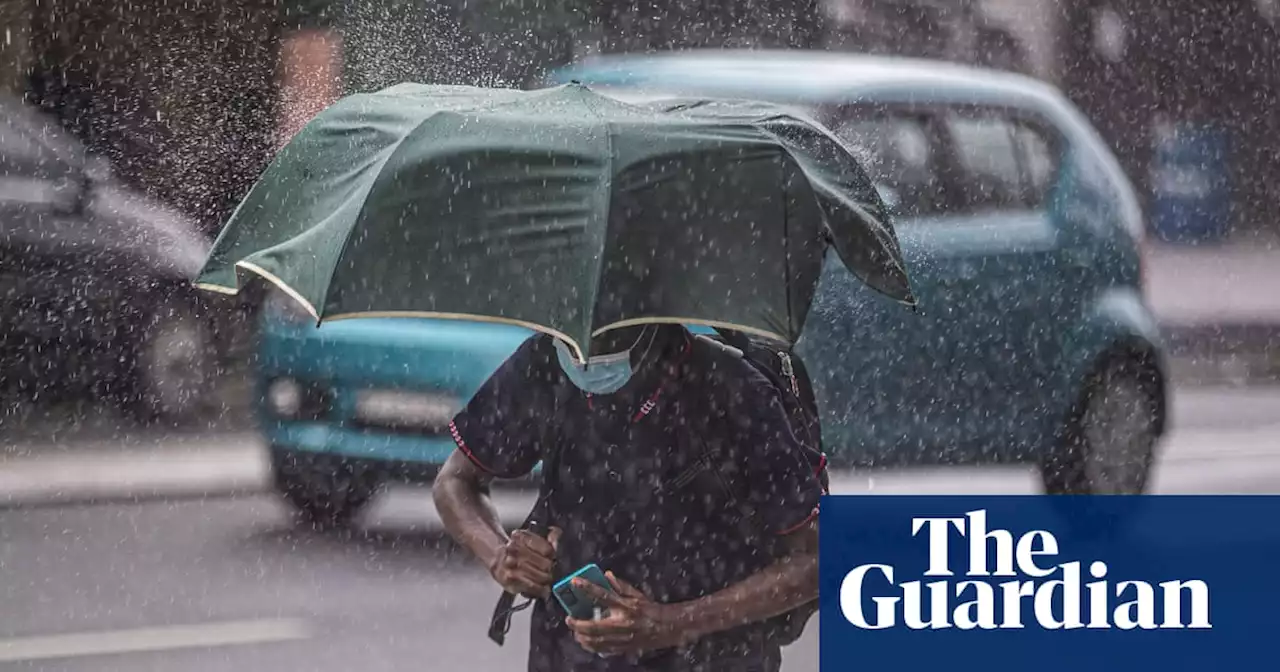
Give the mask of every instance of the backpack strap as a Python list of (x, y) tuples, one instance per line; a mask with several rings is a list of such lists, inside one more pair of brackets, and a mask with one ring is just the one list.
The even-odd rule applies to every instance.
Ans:
[(779, 356), (786, 354), (783, 365), (785, 369), (789, 369), (788, 374), (795, 393), (803, 407), (816, 414), (818, 407), (815, 388), (802, 358), (795, 356), (788, 352), (780, 352)]
[[(733, 486), (732, 478), (726, 473), (724, 457), (719, 455), (708, 445), (701, 432), (694, 432), (689, 434), (698, 453), (698, 462), (704, 464), (716, 481), (717, 487), (741, 516), (747, 534), (761, 534), (765, 531), (756, 523), (759, 519), (753, 507), (739, 495)], [(707, 345), (717, 348), (754, 367), (747, 356), (745, 351), (727, 342), (703, 335), (694, 337)], [(712, 418), (711, 408), (699, 409), (698, 417)], [(728, 332), (730, 339), (739, 332)], [(700, 397), (695, 398), (699, 401), (705, 401)]]
[(724, 340), (713, 338), (704, 334), (697, 334), (693, 337), (702, 343), (720, 350), (727, 353), (736, 358), (745, 359), (745, 350), (730, 342), (726, 339)]
[[(519, 529), (524, 529), (543, 537), (548, 534), (550, 526), (550, 510), (549, 501), (553, 488), (545, 484), (549, 480), (555, 480), (548, 475), (556, 470), (556, 460), (552, 456), (558, 455), (558, 448), (552, 448), (548, 454), (548, 460), (544, 460), (542, 482), (538, 498), (533, 508)], [(528, 598), (519, 605), (514, 604), (517, 595), (504, 591), (495, 605), (488, 631), (489, 638), (501, 647), (504, 643), (514, 613), (525, 609), (532, 605), (534, 598)]]
[[(811, 434), (821, 428), (809, 424), (818, 422), (818, 417), (809, 415), (816, 410), (816, 402), (807, 371), (799, 358), (793, 358), (787, 349), (775, 350), (755, 345), (741, 332), (716, 329), (720, 338), (698, 335), (700, 341), (744, 361), (767, 379), (777, 392), (794, 431), (806, 433), (804, 447), (811, 463), (816, 461), (814, 468), (824, 495), (829, 491), (829, 478), (826, 455), (821, 450), (821, 438)], [(693, 437), (698, 452), (698, 462), (708, 465), (717, 481), (717, 486), (744, 518), (750, 521), (752, 528), (749, 532), (770, 536), (758, 522), (760, 518), (748, 502), (743, 501), (738, 492), (733, 488), (731, 474), (726, 473), (725, 462), (708, 446), (700, 434)], [(751, 355), (753, 346), (758, 353), (768, 350), (770, 356), (778, 357), (778, 372)], [(798, 403), (805, 418), (796, 418), (792, 411)], [(703, 417), (711, 417), (709, 408), (698, 413)], [(792, 400), (787, 402), (787, 394), (792, 394)]]
[[(553, 519), (551, 499), (559, 483), (560, 446), (562, 441), (550, 441), (543, 456), (538, 496), (529, 514), (518, 529), (525, 529), (539, 536), (546, 537), (549, 532)], [(500, 646), (504, 645), (505, 635), (509, 632), (512, 616), (517, 612), (525, 609), (533, 604), (535, 598), (528, 598), (519, 605), (515, 604), (516, 594), (503, 591), (495, 606), (488, 631), (488, 637)], [(563, 413), (570, 395), (566, 393), (564, 386), (560, 386), (557, 390), (556, 403), (557, 412)]]
[(750, 339), (744, 332), (725, 328), (716, 327), (714, 330), (722, 342), (733, 347), (745, 353), (750, 345)]

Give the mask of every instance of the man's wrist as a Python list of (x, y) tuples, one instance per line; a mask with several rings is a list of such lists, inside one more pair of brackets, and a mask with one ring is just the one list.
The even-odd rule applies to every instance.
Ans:
[(666, 618), (678, 632), (681, 646), (690, 644), (719, 630), (711, 616), (704, 597), (688, 601), (663, 605), (668, 611)]
[(473, 553), (491, 575), (496, 577), (496, 572), (497, 566), (502, 557), (502, 550), (505, 546), (507, 540), (496, 536), (493, 538), (477, 539), (476, 548), (473, 549)]

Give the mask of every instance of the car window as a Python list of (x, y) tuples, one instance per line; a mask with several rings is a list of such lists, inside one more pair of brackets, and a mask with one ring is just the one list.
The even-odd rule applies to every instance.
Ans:
[(1056, 206), (1064, 216), (1084, 226), (1097, 230), (1113, 225), (1120, 225), (1136, 236), (1140, 236), (1142, 231), (1141, 212), (1129, 182), (1119, 168), (1103, 154), (1107, 150), (1102, 145), (1077, 137), (1076, 141), (1063, 144), (1061, 173), (1062, 177), (1062, 198)]
[(945, 208), (945, 198), (936, 161), (934, 134), (929, 130), (927, 118), (903, 114), (884, 114), (871, 117), (851, 116), (833, 124), (833, 131), (850, 149), (877, 184), (882, 196), (898, 215), (911, 216), (923, 216), (935, 214)]
[(957, 197), (956, 210), (960, 212), (984, 212), (1021, 209), (1026, 207), (1019, 163), (1019, 151), (1015, 136), (1015, 124), (1008, 119), (997, 115), (967, 115), (952, 112), (946, 120), (955, 161), (954, 172), (951, 176)]
[(1048, 197), (1058, 176), (1060, 165), (1058, 143), (1051, 141), (1049, 136), (1033, 126), (1026, 124), (1017, 124), (1014, 131), (1020, 159), (1026, 181), (1024, 202), (1033, 207), (1043, 204)]

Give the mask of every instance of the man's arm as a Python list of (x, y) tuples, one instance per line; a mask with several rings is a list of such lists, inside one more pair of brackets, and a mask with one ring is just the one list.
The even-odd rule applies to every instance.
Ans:
[(550, 406), (555, 394), (545, 375), (554, 352), (545, 339), (531, 338), (527, 340), (495, 370), (448, 426), (456, 445), (434, 482), (433, 500), (449, 535), (472, 552), (508, 592), (540, 597), (548, 593), (555, 556), (554, 548), (559, 532), (553, 528), (546, 539), (524, 529), (507, 536), (487, 490), (495, 478), (516, 478), (530, 473), (538, 462), (548, 438), (548, 423), (555, 419)]
[(627, 583), (610, 574), (616, 593), (611, 593), (585, 581), (575, 580), (576, 585), (609, 611), (609, 616), (599, 620), (567, 620), (578, 641), (586, 650), (602, 653), (636, 653), (686, 645), (710, 634), (770, 618), (816, 599), (818, 595), (817, 525), (815, 520), (785, 537), (791, 551), (780, 560), (742, 581), (710, 595), (682, 603), (664, 604), (656, 603)]
[(676, 611), (675, 620), (687, 629), (693, 639), (747, 624), (765, 620), (817, 599), (818, 595), (818, 543), (817, 525), (816, 520), (785, 537), (790, 552), (778, 561), (753, 575), (716, 593), (690, 601), (671, 605)]
[(455, 450), (446, 461), (435, 479), (432, 492), (434, 503), (446, 529), (452, 538), (472, 552), (486, 567), (490, 567), (500, 548), (507, 543), (508, 536), (502, 525), (497, 511), (488, 493), (493, 476), (483, 471), (460, 451)]
[(481, 469), (460, 450), (455, 450), (446, 461), (433, 484), (433, 500), (446, 529), (453, 538), (468, 549), (489, 571), (493, 578), (509, 592), (533, 596), (544, 596), (549, 592), (559, 530), (553, 528), (547, 540), (524, 530), (518, 530), (509, 537), (502, 525), (497, 511), (488, 493), (493, 476)]

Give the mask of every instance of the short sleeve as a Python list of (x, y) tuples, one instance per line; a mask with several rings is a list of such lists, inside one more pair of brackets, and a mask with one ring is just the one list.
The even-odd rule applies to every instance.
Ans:
[(752, 376), (757, 382), (739, 388), (739, 412), (730, 413), (738, 474), (742, 482), (740, 486), (755, 514), (766, 530), (781, 535), (796, 531), (817, 517), (822, 491), (821, 483), (814, 465), (807, 459), (805, 450), (792, 432), (789, 419), (773, 387), (761, 376)]
[(543, 337), (537, 336), (525, 341), (486, 381), (450, 424), (450, 431), (458, 449), (483, 470), (499, 478), (516, 478), (529, 474), (541, 458), (542, 448), (549, 433), (550, 423), (555, 416), (555, 393), (561, 377)]

